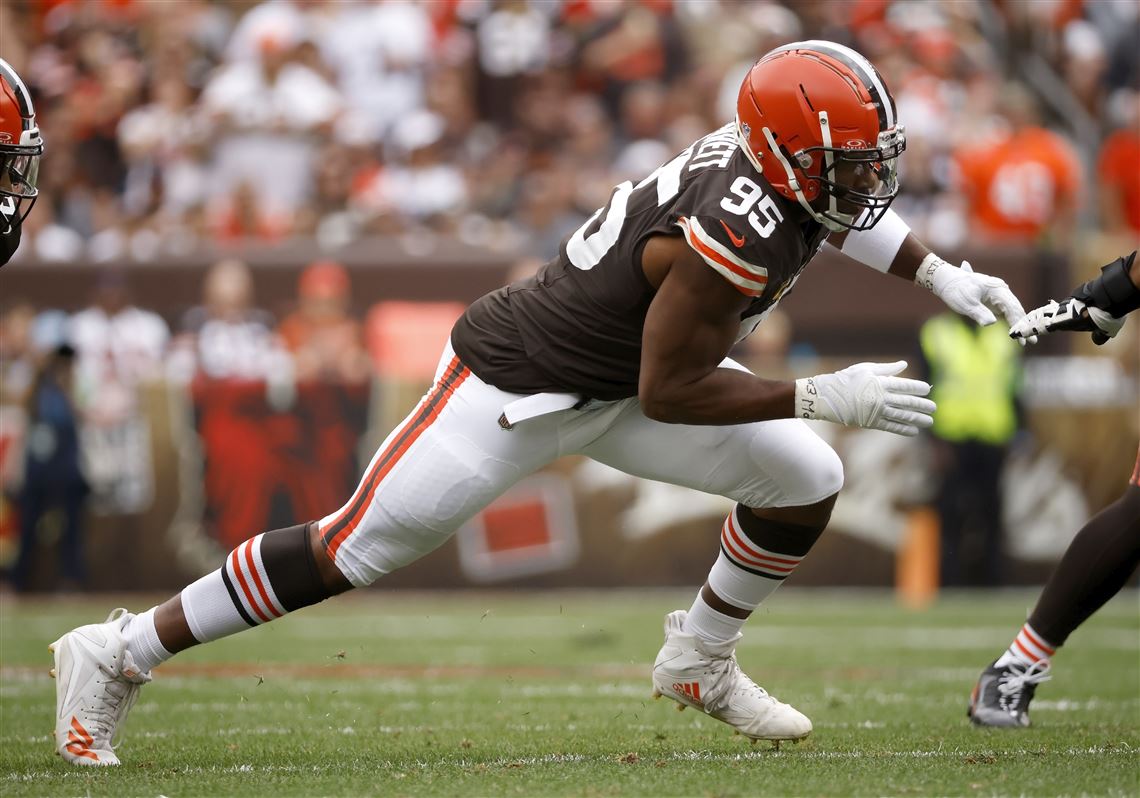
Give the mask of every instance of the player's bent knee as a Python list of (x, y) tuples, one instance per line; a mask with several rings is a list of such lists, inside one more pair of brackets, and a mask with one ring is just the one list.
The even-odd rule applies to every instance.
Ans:
[(840, 491), (844, 483), (844, 470), (842, 462), (837, 453), (822, 440), (800, 459), (792, 477), (795, 483), (792, 493), (799, 498), (798, 504), (803, 505), (815, 504), (832, 497)]
[(261, 536), (260, 547), (261, 563), (268, 581), (284, 609), (290, 611), (314, 604), (348, 589), (352, 586), (338, 570), (332, 560), (324, 555), (315, 522), (268, 532)]
[(822, 499), (835, 495), (842, 489), (845, 477), (843, 463), (839, 456), (831, 447), (827, 447), (826, 452), (819, 459), (817, 481), (818, 493)]

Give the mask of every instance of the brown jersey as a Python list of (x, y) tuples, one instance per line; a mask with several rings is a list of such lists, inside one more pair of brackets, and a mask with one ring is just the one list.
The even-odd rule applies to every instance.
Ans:
[(463, 362), (484, 381), (513, 393), (568, 392), (606, 401), (637, 395), (643, 326), (654, 291), (641, 269), (641, 254), (646, 241), (653, 235), (682, 235), (708, 265), (753, 301), (742, 313), (739, 339), (747, 336), (786, 293), (826, 239), (827, 229), (803, 216), (798, 205), (780, 197), (755, 170), (738, 146), (733, 124), (705, 136), (637, 184), (627, 181), (615, 187), (609, 201), (562, 244), (558, 256), (535, 275), (488, 294), (471, 305), (452, 330), (452, 345)]

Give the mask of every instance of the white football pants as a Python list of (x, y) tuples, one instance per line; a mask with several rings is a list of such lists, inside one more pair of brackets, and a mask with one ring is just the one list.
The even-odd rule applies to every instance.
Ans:
[[(610, 402), (591, 401), (579, 409), (567, 407), (518, 421), (509, 430), (499, 423), (506, 407), (524, 398), (486, 384), (460, 363), (449, 344), (445, 349), (432, 388), (380, 446), (348, 504), (318, 522), (327, 551), (354, 586), (362, 586), (425, 555), (445, 542), (460, 526), (523, 477), (564, 455), (584, 455), (630, 474), (725, 496), (753, 508), (802, 506), (818, 502), (842, 488), (842, 465), (834, 450), (797, 418), (727, 426), (697, 426), (666, 424), (645, 418), (636, 397)], [(728, 359), (721, 366), (742, 368)]]

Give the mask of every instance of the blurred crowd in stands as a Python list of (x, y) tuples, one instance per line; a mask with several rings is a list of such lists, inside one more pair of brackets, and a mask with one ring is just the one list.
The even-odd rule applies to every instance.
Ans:
[(42, 199), (27, 224), (23, 259), (147, 262), (211, 245), (225, 248), (310, 236), (329, 249), (372, 234), (450, 233), (468, 244), (548, 258), (561, 237), (602, 204), (616, 181), (643, 176), (695, 138), (731, 119), (739, 80), (749, 65), (769, 48), (796, 39), (828, 38), (852, 45), (876, 62), (892, 90), (909, 134), (902, 194), (896, 206), (930, 243), (948, 248), (979, 236), (1064, 248), (1075, 227), (1140, 231), (1140, 5), (1129, 0), (615, 0), (271, 0), (265, 1), (13, 0), (4, 4), (0, 47), (32, 90), (48, 147), (41, 172)]
[[(191, 479), (203, 480), (219, 538), (237, 537), (264, 521), (281, 477), (300, 485), (291, 492), (294, 511), (311, 515), (335, 504), (356, 472), (355, 452), (372, 375), (379, 372), (368, 351), (364, 325), (350, 313), (351, 286), (347, 270), (333, 261), (314, 262), (300, 273), (293, 309), (278, 322), (255, 302), (253, 274), (244, 262), (231, 258), (218, 261), (203, 276), (201, 300), (171, 329), (160, 315), (133, 305), (127, 272), (113, 267), (99, 271), (90, 305), (74, 313), (36, 310), (26, 302), (9, 305), (0, 314), (0, 570), (7, 566), (12, 587), (23, 591), (33, 580), (34, 558), (45, 523), (58, 529), (59, 585), (74, 588), (86, 585), (82, 531), (89, 506), (106, 515), (135, 515), (150, 507), (155, 481), (151, 438), (156, 415), (153, 388), (169, 385), (188, 405), (184, 411), (171, 410), (169, 436), (199, 435), (208, 470), (199, 463)], [(430, 343), (437, 349), (455, 315)]]

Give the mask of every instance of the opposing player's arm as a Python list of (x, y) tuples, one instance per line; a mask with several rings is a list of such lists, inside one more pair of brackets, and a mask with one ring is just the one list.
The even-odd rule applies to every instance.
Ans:
[(667, 423), (706, 424), (732, 424), (794, 416), (795, 383), (762, 379), (745, 371), (718, 367), (735, 343), (741, 313), (751, 300), (715, 271), (681, 236), (655, 236), (646, 244), (642, 257), (646, 275), (658, 288), (645, 319), (638, 395), (646, 416)]
[(1016, 339), (1064, 330), (1091, 332), (1094, 343), (1101, 345), (1117, 335), (1124, 325), (1126, 315), (1140, 308), (1140, 260), (1134, 250), (1129, 256), (1120, 258), (1103, 267), (1099, 276), (1077, 287), (1071, 297), (1060, 302), (1052, 300), (1045, 305), (1032, 310), (1019, 322), (1011, 328), (1010, 335)]

